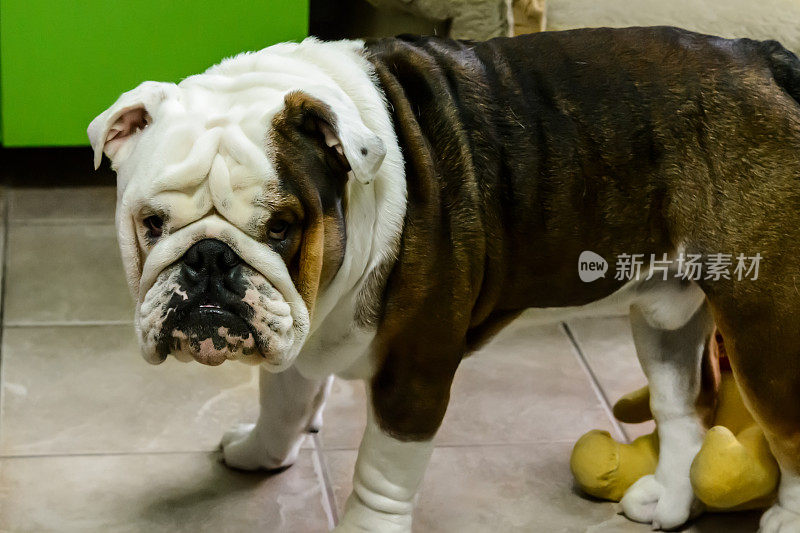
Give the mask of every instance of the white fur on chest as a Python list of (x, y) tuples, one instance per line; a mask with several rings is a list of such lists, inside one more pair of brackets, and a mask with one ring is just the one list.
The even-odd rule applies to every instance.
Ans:
[(347, 379), (368, 379), (373, 373), (371, 353), (371, 346), (377, 331), (375, 327), (364, 328), (357, 326), (354, 318), (355, 312), (355, 298), (348, 298), (326, 315), (322, 324), (310, 333), (295, 363), (299, 373), (310, 379), (322, 379), (331, 374)]

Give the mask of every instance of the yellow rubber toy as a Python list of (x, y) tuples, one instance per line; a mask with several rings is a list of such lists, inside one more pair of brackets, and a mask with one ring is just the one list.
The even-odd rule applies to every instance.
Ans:
[[(770, 451), (764, 435), (744, 405), (740, 393), (723, 354), (713, 424), (692, 464), (690, 477), (696, 495), (711, 511), (729, 511), (767, 507), (774, 500), (780, 474), (777, 464)], [(580, 488), (589, 495), (606, 500), (619, 501), (630, 486), (643, 475), (654, 474), (658, 458), (658, 438), (656, 432), (638, 438), (629, 444), (620, 443), (613, 439), (607, 431), (592, 430), (581, 437), (574, 446), (570, 462), (571, 470)], [(622, 397), (614, 407), (614, 416), (624, 422), (635, 423), (652, 419), (649, 407), (649, 392), (646, 387)], [(723, 350), (720, 338), (719, 352)]]
[(591, 430), (580, 438), (574, 446), (570, 462), (572, 472), (579, 486), (584, 492), (597, 498), (614, 501), (619, 501), (630, 486), (642, 476), (654, 473), (658, 458), (658, 438), (655, 432), (638, 438), (630, 444), (618, 443), (607, 431)]
[(695, 495), (712, 510), (736, 510), (762, 508), (770, 505), (774, 498), (780, 474), (777, 463), (772, 455), (763, 432), (753, 419), (743, 402), (732, 373), (723, 371), (720, 384), (715, 424), (707, 433), (701, 448), (693, 461), (690, 474)]

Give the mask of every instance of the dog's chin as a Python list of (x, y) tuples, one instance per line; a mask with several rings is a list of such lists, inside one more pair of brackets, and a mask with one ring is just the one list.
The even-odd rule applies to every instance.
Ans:
[(250, 365), (265, 365), (274, 371), (279, 371), (291, 364), (290, 355), (292, 343), (268, 330), (266, 336), (260, 332), (258, 326), (251, 324), (244, 319), (230, 312), (215, 308), (201, 309), (189, 314), (185, 323), (175, 325), (168, 331), (163, 331), (160, 336), (163, 341), (154, 349), (142, 346), (145, 360), (152, 364), (161, 364), (170, 355), (182, 362), (190, 362), (195, 361), (208, 366), (217, 366), (229, 360), (236, 361)]
[(203, 305), (189, 312), (183, 322), (174, 325), (163, 334), (168, 340), (172, 355), (183, 362), (193, 360), (209, 366), (217, 366), (228, 360), (257, 361), (264, 358), (259, 349), (259, 344), (248, 323), (245, 319), (220, 307)]
[[(206, 339), (196, 344), (190, 343), (171, 353), (171, 355), (181, 362), (190, 362), (195, 361), (208, 366), (217, 366), (229, 360), (242, 362), (246, 364), (256, 365), (265, 361), (264, 355), (258, 353), (254, 353), (246, 348), (235, 346), (224, 346), (220, 348), (216, 347), (211, 339)], [(242, 344), (247, 344), (249, 340), (245, 339)]]

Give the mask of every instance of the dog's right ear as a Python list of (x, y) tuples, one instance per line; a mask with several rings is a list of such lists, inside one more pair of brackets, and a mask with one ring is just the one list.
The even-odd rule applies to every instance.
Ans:
[(95, 169), (99, 168), (103, 152), (110, 158), (115, 169), (123, 159), (130, 154), (135, 140), (143, 129), (149, 125), (158, 108), (172, 90), (176, 88), (175, 84), (149, 81), (141, 84), (136, 88), (121, 95), (113, 105), (98, 116), (90, 123), (87, 132), (91, 145), (94, 151), (94, 165)]

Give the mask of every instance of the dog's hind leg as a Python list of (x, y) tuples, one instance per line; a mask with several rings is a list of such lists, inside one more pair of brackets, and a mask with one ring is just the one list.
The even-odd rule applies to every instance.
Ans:
[(256, 424), (241, 424), (225, 434), (221, 444), (225, 462), (228, 466), (245, 470), (265, 469), (272, 470), (285, 468), (294, 463), (308, 431), (318, 430), (321, 423), (322, 410), (332, 382), (332, 377), (322, 380), (311, 380), (302, 376), (292, 367), (280, 373), (272, 373), (260, 367), (260, 411)]
[(678, 307), (672, 307), (670, 314), (664, 311), (670, 302), (663, 299), (633, 305), (631, 309), (631, 325), (638, 357), (649, 382), (651, 409), (657, 424), (660, 443), (659, 460), (655, 474), (643, 477), (630, 487), (621, 501), (623, 510), (628, 517), (639, 522), (651, 523), (654, 529), (670, 529), (682, 525), (698, 507), (690, 481), (690, 466), (702, 443), (704, 430), (697, 408), (697, 401), (701, 386), (701, 362), (706, 343), (713, 329), (713, 322), (700, 290), (691, 284), (670, 295), (678, 298)]
[[(761, 518), (761, 533), (800, 533), (800, 297), (797, 293), (791, 275), (768, 277), (771, 272), (765, 272), (765, 278), (751, 283), (769, 297), (758, 301), (739, 299), (733, 303), (721, 298), (712, 301), (715, 317), (725, 338), (727, 352), (739, 386), (751, 412), (763, 430), (781, 470), (781, 478), (777, 502)], [(786, 254), (794, 260), (797, 256)]]

